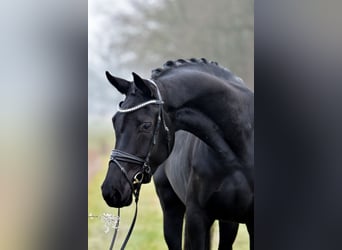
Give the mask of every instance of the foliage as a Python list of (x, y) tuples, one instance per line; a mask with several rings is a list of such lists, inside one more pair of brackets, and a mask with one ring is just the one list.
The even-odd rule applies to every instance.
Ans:
[(114, 21), (120, 29), (120, 33), (116, 33), (111, 46), (111, 52), (115, 54), (115, 60), (120, 62), (122, 67), (133, 67), (137, 70), (149, 70), (161, 66), (160, 64), (170, 59), (187, 58), (195, 57), (199, 58), (204, 57), (218, 62), (224, 66), (229, 68), (244, 79), (251, 86), (253, 85), (254, 51), (254, 35), (253, 0), (217, 0), (213, 1), (199, 0), (165, 0), (148, 4), (143, 0), (131, 0), (131, 4), (135, 12), (122, 13), (114, 17)]

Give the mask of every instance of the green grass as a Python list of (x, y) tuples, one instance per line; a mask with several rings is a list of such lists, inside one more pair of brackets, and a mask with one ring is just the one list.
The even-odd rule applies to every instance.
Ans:
[[(126, 249), (131, 250), (139, 250), (143, 249), (156, 250), (162, 250), (167, 249), (166, 243), (164, 242), (162, 224), (162, 214), (158, 199), (154, 189), (154, 185), (152, 183), (142, 186), (140, 198), (138, 215), (135, 227)], [(113, 208), (109, 208), (102, 199), (100, 187), (104, 179), (107, 169), (104, 168), (93, 178), (89, 184), (88, 191), (88, 212), (96, 215), (100, 215), (105, 212), (116, 214), (117, 210)], [(104, 228), (103, 223), (99, 220), (95, 219), (93, 220), (89, 220), (88, 233), (88, 249), (93, 250), (99, 250), (108, 249), (110, 244), (113, 233), (111, 230), (108, 234), (104, 233)], [(118, 235), (114, 249), (119, 249), (127, 233), (133, 217), (135, 208), (133, 204), (129, 207), (121, 209), (121, 218)], [(249, 249), (249, 245), (248, 234), (244, 225), (240, 225), (238, 236), (234, 244), (234, 250), (245, 250)], [(107, 159), (104, 158), (102, 166), (106, 166)], [(215, 239), (214, 247), (217, 246), (217, 236), (216, 234)], [(217, 228), (213, 231), (217, 233)]]
[[(167, 249), (167, 247), (163, 240), (162, 221), (162, 215), (160, 205), (154, 190), (154, 185), (151, 183), (142, 187), (138, 210), (139, 208), (136, 224), (130, 240), (127, 246), (127, 249), (137, 250), (144, 249), (158, 250)], [(88, 193), (88, 212), (96, 215), (100, 215), (105, 212), (109, 212), (116, 215), (117, 211), (116, 209), (108, 207), (103, 200), (101, 195), (100, 186), (105, 178), (106, 169), (104, 169), (99, 172), (89, 184)], [(92, 250), (108, 249), (110, 244), (113, 233), (111, 230), (108, 234), (104, 234), (104, 227), (101, 221), (95, 219), (93, 220), (89, 220), (88, 233), (88, 248)], [(132, 206), (121, 209), (121, 218), (118, 235), (114, 249), (118, 249), (121, 245), (128, 231), (130, 225), (133, 218), (135, 206), (131, 205)], [(104, 161), (104, 166), (106, 166)]]

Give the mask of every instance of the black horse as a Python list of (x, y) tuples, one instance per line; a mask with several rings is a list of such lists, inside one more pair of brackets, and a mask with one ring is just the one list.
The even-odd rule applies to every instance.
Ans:
[(199, 60), (193, 59), (189, 61), (180, 59), (176, 61), (168, 61), (162, 69), (153, 70), (152, 80), (145, 80), (133, 73), (134, 81), (130, 82), (123, 79), (113, 77), (107, 71), (107, 78), (120, 92), (126, 95), (126, 99), (120, 104), (118, 112), (113, 118), (113, 122), (116, 134), (116, 147), (112, 154), (106, 178), (102, 186), (103, 196), (109, 206), (117, 207), (128, 206), (132, 201), (132, 193), (136, 196), (136, 190), (140, 188), (140, 184), (148, 182), (158, 166), (167, 159), (171, 152), (174, 142), (176, 130), (184, 130), (189, 131), (199, 138), (201, 142), (208, 149), (201, 151), (207, 159), (211, 159), (210, 164), (200, 163), (200, 158), (190, 173), (188, 180), (189, 184), (185, 200), (186, 206), (185, 249), (208, 249), (208, 216), (221, 221), (231, 221), (246, 223), (250, 236), (251, 248), (253, 248), (253, 205), (254, 201), (253, 178), (254, 154), (254, 95), (240, 80), (227, 70), (220, 67), (215, 63), (209, 62), (204, 59)]
[[(184, 131), (178, 131), (175, 136), (175, 144), (172, 152), (166, 161), (158, 167), (153, 177), (155, 186), (161, 205), (163, 211), (164, 229), (164, 236), (169, 249), (172, 250), (181, 250), (183, 222), (185, 211), (192, 213), (191, 207), (186, 207), (188, 203), (187, 200), (200, 198), (195, 196), (199, 193), (190, 193), (191, 185), (196, 185), (193, 177), (197, 168), (207, 167), (212, 164), (213, 156), (208, 146), (196, 137), (191, 134)], [(231, 249), (237, 234), (239, 224), (229, 221), (219, 220), (219, 250), (227, 250)], [(210, 243), (210, 235), (209, 231), (211, 226), (215, 219), (215, 214), (211, 214), (210, 210), (206, 210), (205, 231), (193, 236), (198, 238), (205, 237), (205, 249), (209, 249)], [(227, 193), (227, 199), (233, 199), (237, 194), (237, 190), (241, 189), (237, 184), (237, 180), (233, 176), (229, 176), (227, 182), (230, 186), (228, 189), (230, 193)], [(186, 235), (187, 238), (192, 236)]]

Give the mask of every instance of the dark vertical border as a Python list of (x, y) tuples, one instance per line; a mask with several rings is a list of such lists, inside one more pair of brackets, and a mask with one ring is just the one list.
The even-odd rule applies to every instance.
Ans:
[[(339, 44), (329, 34), (336, 34), (337, 30), (324, 21), (328, 19), (317, 20), (318, 15), (313, 12), (318, 9), (322, 16), (329, 17), (335, 7), (309, 1), (282, 2), (268, 1), (256, 1), (255, 6), (255, 79), (256, 129), (255, 150), (256, 154), (255, 243), (256, 249), (282, 249), (286, 250), (307, 249), (341, 249), (341, 241), (342, 197), (341, 118), (342, 97), (340, 71), (337, 66), (341, 64), (340, 50), (333, 44)], [(321, 29), (319, 24), (332, 29)], [(320, 7), (328, 7), (324, 10)]]

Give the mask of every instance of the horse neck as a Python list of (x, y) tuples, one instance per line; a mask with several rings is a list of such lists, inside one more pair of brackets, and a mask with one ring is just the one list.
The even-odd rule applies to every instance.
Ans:
[(162, 94), (175, 131), (180, 130), (185, 130), (195, 135), (206, 143), (215, 150), (225, 163), (231, 165), (237, 164), (250, 165), (252, 152), (251, 143), (252, 136), (250, 114), (248, 114), (248, 108), (245, 110), (241, 110), (241, 93), (232, 87), (231, 88), (222, 80), (212, 77), (204, 75), (201, 76), (195, 75), (190, 78), (188, 76), (181, 79), (164, 79), (162, 88), (163, 92)]

